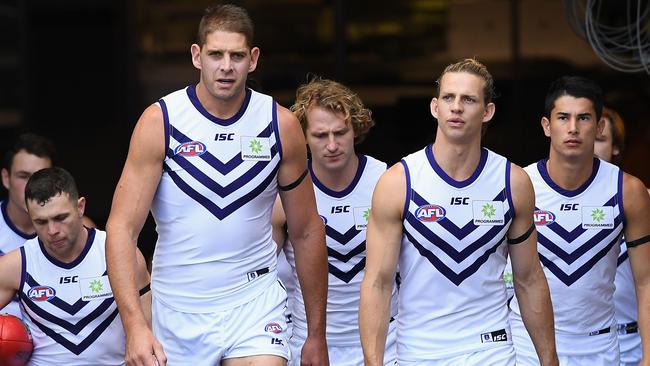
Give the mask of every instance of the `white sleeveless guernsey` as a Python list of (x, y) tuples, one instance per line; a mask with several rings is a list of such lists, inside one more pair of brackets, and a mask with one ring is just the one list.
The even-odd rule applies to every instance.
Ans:
[[(547, 160), (542, 160), (525, 168), (533, 184), (536, 198), (535, 221), (538, 234), (538, 252), (548, 283), (553, 305), (558, 355), (582, 355), (598, 353), (609, 349), (616, 340), (616, 329), (610, 329), (615, 324), (613, 298), (615, 273), (624, 218), (622, 200), (622, 173), (618, 167), (598, 159), (594, 158), (592, 176), (577, 190), (565, 190), (551, 180), (546, 167)], [(517, 297), (511, 301), (512, 315), (513, 331), (524, 329)], [(518, 336), (529, 338), (523, 330)]]
[[(360, 293), (360, 285), (363, 278), (366, 260), (366, 228), (371, 206), (372, 193), (377, 182), (386, 169), (386, 164), (369, 156), (359, 155), (359, 165), (355, 176), (349, 186), (341, 191), (333, 191), (320, 182), (312, 170), (310, 160), (309, 165), (314, 187), (318, 212), (325, 224), (329, 274), (328, 281), (327, 320), (326, 334), (328, 346), (360, 346), (360, 337), (358, 329), (358, 317)], [(304, 302), (296, 273), (293, 247), (289, 243), (285, 247), (286, 256), (292, 267), (292, 279), (297, 289), (290, 300), (293, 313), (293, 336), (305, 341), (307, 334), (307, 325)], [(391, 305), (391, 317), (396, 316), (396, 289), (394, 289)]]
[(95, 229), (88, 229), (88, 239), (82, 252), (74, 262), (64, 263), (48, 255), (39, 239), (31, 239), (21, 248), (22, 262), (22, 272), (20, 296), (25, 321), (33, 336), (34, 350), (28, 365), (33, 366), (63, 365), (68, 366), (111, 365), (123, 365), (125, 354), (125, 335), (106, 272), (105, 249), (105, 233)]
[(482, 149), (479, 165), (474, 173), (466, 181), (458, 182), (449, 177), (438, 164), (429, 145), (424, 149), (408, 156), (402, 160), (406, 176), (407, 193), (404, 210), (404, 232), (399, 263), (402, 282), (399, 293), (398, 342), (398, 361), (414, 362), (445, 358), (495, 347), (512, 347), (507, 319), (506, 291), (502, 276), (507, 254), (506, 233), (515, 214), (510, 189), (510, 164), (505, 158), (486, 149)]
[[(27, 240), (35, 238), (37, 234), (29, 235), (19, 230), (10, 219), (7, 212), (7, 201), (0, 201), (0, 256), (9, 253), (9, 252), (22, 246)], [(21, 313), (17, 296), (14, 300), (5, 307), (0, 309), (0, 313), (7, 313), (21, 318)]]
[(1, 201), (0, 204), (0, 256), (8, 253), (13, 250), (18, 248), (24, 244), (27, 240), (35, 238), (36, 234), (29, 235), (19, 230), (10, 219), (7, 212), (7, 201)]
[(638, 311), (635, 284), (627, 251), (627, 247), (623, 239), (620, 244), (620, 253), (617, 262), (618, 265), (615, 280), (614, 305), (615, 303), (615, 315), (618, 325), (619, 341), (621, 353), (627, 352), (641, 347), (641, 339), (638, 330), (638, 324), (636, 331), (630, 331), (634, 326), (638, 319)]
[(152, 213), (156, 221), (158, 236), (153, 262), (152, 281), (153, 295), (170, 308), (189, 313), (213, 312), (231, 308), (252, 300), (277, 280), (276, 263), (276, 248), (272, 240), (271, 213), (277, 190), (277, 173), (281, 156), (276, 104), (271, 97), (247, 89), (244, 102), (238, 113), (228, 120), (219, 119), (208, 113), (198, 99), (193, 85), (162, 98), (159, 102), (164, 118), (167, 152), (164, 162), (164, 171), (152, 204)]

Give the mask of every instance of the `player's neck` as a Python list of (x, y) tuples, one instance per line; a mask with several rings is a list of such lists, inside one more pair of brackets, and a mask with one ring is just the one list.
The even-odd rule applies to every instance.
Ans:
[(574, 190), (582, 186), (591, 176), (593, 172), (593, 156), (577, 157), (570, 159), (565, 159), (560, 157), (551, 150), (549, 154), (549, 158), (546, 164), (547, 171), (551, 179), (562, 188), (568, 190)]
[(7, 214), (8, 218), (14, 226), (24, 234), (33, 235), (35, 231), (33, 224), (29, 215), (23, 208), (16, 205), (9, 199), (7, 201)]
[(476, 170), (480, 162), (481, 152), (480, 139), (478, 143), (461, 144), (451, 143), (442, 139), (437, 138), (433, 145), (433, 151), (436, 162), (448, 176), (457, 181), (463, 181), (469, 178)]
[(342, 169), (336, 170), (327, 169), (315, 161), (312, 160), (312, 169), (314, 174), (321, 183), (331, 190), (338, 192), (345, 190), (352, 182), (358, 170), (359, 160), (357, 154), (350, 156), (350, 161)]
[(220, 119), (228, 119), (234, 116), (240, 109), (244, 101), (246, 94), (245, 88), (243, 89), (231, 99), (219, 99), (211, 95), (202, 82), (199, 82), (196, 88), (196, 94), (202, 106), (212, 115)]
[(80, 231), (70, 251), (63, 256), (59, 256), (53, 253), (49, 254), (53, 256), (58, 260), (64, 263), (71, 263), (78, 259), (81, 254), (85, 248), (88, 237), (88, 230), (82, 226)]

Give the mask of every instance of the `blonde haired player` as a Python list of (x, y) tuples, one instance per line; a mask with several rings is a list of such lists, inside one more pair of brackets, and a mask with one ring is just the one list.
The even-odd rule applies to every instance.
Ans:
[[(365, 256), (367, 219), (371, 210), (371, 195), (378, 179), (386, 171), (386, 164), (372, 157), (355, 152), (355, 145), (363, 140), (374, 123), (369, 109), (364, 106), (359, 96), (346, 86), (328, 79), (315, 78), (298, 88), (295, 102), (291, 109), (300, 122), (310, 151), (309, 167), (314, 187), (318, 211), (325, 225), (329, 265), (327, 316), (327, 326), (326, 331), (330, 363), (339, 366), (363, 366), (363, 355), (358, 328), (359, 291), (366, 260)], [(296, 288), (289, 300), (293, 323), (293, 335), (290, 341), (293, 356), (298, 356), (308, 330), (303, 300), (297, 278), (293, 247), (290, 240), (284, 244), (286, 221), (279, 201), (274, 210), (274, 231), (278, 242), (282, 244), (293, 274), (289, 280), (292, 288)], [(396, 289), (392, 294), (391, 323), (385, 354), (385, 365), (393, 365), (395, 361), (395, 345)], [(291, 365), (300, 366), (300, 357), (295, 357)]]
[(392, 167), (382, 176), (375, 189), (367, 235), (367, 266), (361, 289), (360, 320), (361, 338), (367, 365), (381, 365), (390, 315), (389, 311), (395, 273), (398, 262), (402, 280), (399, 292), (397, 359), (398, 365), (515, 365), (515, 356), (507, 317), (506, 294), (502, 274), (509, 252), (518, 278), (514, 288), (524, 300), (526, 325), (535, 336), (535, 345), (544, 365), (557, 365), (553, 331), (553, 320), (547, 284), (535, 252), (535, 232), (531, 217), (534, 204), (532, 186), (524, 171), (503, 157), (481, 147), (482, 128), (495, 113), (493, 79), (484, 65), (472, 58), (447, 66), (438, 80), (438, 88), (430, 106), (432, 114), (438, 121), (435, 141)]

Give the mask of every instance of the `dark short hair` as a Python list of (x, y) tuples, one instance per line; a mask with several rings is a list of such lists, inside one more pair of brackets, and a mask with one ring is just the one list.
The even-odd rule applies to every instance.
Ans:
[(3, 160), (3, 167), (9, 171), (11, 171), (14, 156), (23, 149), (30, 154), (35, 155), (41, 158), (48, 158), (54, 165), (57, 155), (56, 148), (51, 140), (45, 137), (31, 133), (25, 133), (18, 136), (11, 148), (5, 153)]
[(31, 175), (25, 187), (25, 203), (31, 200), (39, 204), (43, 204), (53, 197), (60, 194), (67, 193), (72, 201), (77, 201), (79, 196), (77, 186), (73, 177), (67, 170), (59, 167), (52, 167), (40, 170)]
[(550, 118), (551, 112), (557, 99), (563, 96), (570, 96), (576, 98), (585, 98), (591, 101), (596, 114), (596, 121), (599, 121), (602, 115), (603, 105), (603, 93), (601, 88), (593, 80), (578, 76), (562, 76), (551, 83), (546, 95), (545, 104), (545, 117)]
[(209, 7), (205, 10), (200, 22), (197, 35), (197, 43), (201, 48), (205, 43), (208, 35), (213, 32), (218, 30), (242, 34), (245, 36), (248, 47), (251, 48), (254, 40), (254, 27), (253, 22), (245, 8), (231, 4), (223, 4)]

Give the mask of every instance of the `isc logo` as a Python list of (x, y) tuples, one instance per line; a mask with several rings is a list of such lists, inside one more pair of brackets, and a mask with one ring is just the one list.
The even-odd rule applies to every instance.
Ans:
[(215, 141), (233, 141), (234, 139), (234, 133), (219, 133), (215, 135)]
[(31, 288), (28, 292), (28, 297), (34, 301), (48, 301), (53, 298), (54, 298), (56, 294), (55, 290), (51, 287), (47, 286), (37, 286)]
[(469, 203), (469, 197), (452, 197), (450, 203), (452, 205), (468, 205)]
[(190, 141), (192, 142), (187, 142), (180, 145), (174, 151), (175, 155), (178, 154), (188, 157), (195, 156), (199, 156), (206, 152), (206, 146), (202, 143), (198, 141)]
[(481, 334), (481, 341), (482, 343), (503, 342), (507, 341), (507, 334), (505, 330), (506, 329), (503, 329), (499, 330)]
[(536, 210), (534, 213), (534, 221), (535, 225), (548, 225), (554, 222), (555, 220), (555, 214), (549, 211), (541, 210)]
[(275, 323), (270, 323), (265, 326), (265, 331), (268, 332), (276, 333), (277, 334), (282, 332), (282, 328), (279, 324)]
[(78, 276), (63, 276), (65, 277), (60, 277), (60, 279), (59, 283), (62, 284), (74, 283), (78, 283)]
[(425, 205), (418, 208), (415, 213), (416, 218), (422, 221), (435, 222), (441, 220), (445, 217), (446, 211), (443, 207), (436, 205)]
[(579, 204), (576, 203), (572, 204), (565, 203), (560, 205), (560, 211), (577, 211), (578, 209)]
[(332, 206), (331, 209), (331, 213), (346, 213), (350, 212), (349, 210), (350, 206), (348, 205), (344, 205), (346, 206)]

